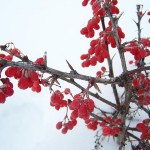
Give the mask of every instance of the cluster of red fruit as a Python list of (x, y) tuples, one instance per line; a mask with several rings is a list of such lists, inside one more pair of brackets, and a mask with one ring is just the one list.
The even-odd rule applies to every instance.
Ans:
[(92, 113), (94, 109), (95, 104), (94, 106), (94, 101), (92, 99), (88, 98), (84, 99), (84, 98), (85, 97), (80, 94), (76, 94), (73, 98), (73, 100), (69, 106), (69, 109), (72, 110), (73, 110), (71, 114), (71, 118), (76, 119), (77, 117), (81, 118), (85, 120), (88, 120), (90, 116), (91, 112)]
[(135, 40), (128, 43), (126, 43), (125, 52), (129, 52), (133, 55), (135, 60), (138, 61), (142, 59), (143, 58), (150, 56), (150, 52), (148, 48), (149, 47), (150, 49), (150, 39), (146, 39), (142, 38), (140, 41), (140, 42), (135, 41)]
[(109, 116), (108, 116), (104, 118), (104, 121), (100, 123), (100, 125), (102, 128), (102, 132), (104, 136), (115, 136), (119, 134), (121, 130), (120, 127), (120, 126), (122, 123), (122, 119), (121, 118), (117, 118), (115, 119)]
[(87, 123), (87, 128), (91, 130), (96, 130), (99, 124), (98, 120), (94, 118), (90, 118), (86, 120), (85, 121), (86, 125)]
[[(72, 129), (76, 124), (77, 122), (76, 120), (78, 117), (84, 119), (85, 123), (86, 123), (88, 128), (94, 130), (98, 129), (97, 128), (98, 122), (96, 119), (92, 118), (90, 118), (90, 114), (93, 112), (94, 108), (94, 101), (88, 97), (89, 98), (83, 98), (86, 96), (82, 93), (83, 94), (75, 94), (77, 95), (73, 96), (69, 88), (67, 88), (62, 92), (61, 92), (58, 90), (54, 91), (52, 95), (51, 96), (50, 101), (50, 105), (54, 107), (55, 107), (56, 110), (58, 110), (63, 107), (67, 107), (67, 114), (68, 112), (68, 108), (72, 111), (70, 115), (70, 120), (68, 117), (68, 113), (65, 117), (64, 121), (59, 122), (56, 124), (56, 128), (58, 129), (62, 129), (62, 133), (67, 133), (67, 131)], [(65, 100), (64, 99), (64, 94), (68, 95), (69, 94), (73, 98), (72, 102), (70, 99), (68, 102)]]
[(39, 77), (37, 72), (32, 70), (25, 69), (14, 67), (10, 67), (6, 69), (5, 74), (6, 76), (10, 78), (11, 77), (15, 77), (13, 78), (18, 79), (18, 86), (19, 88), (24, 90), (28, 88), (32, 88), (33, 91), (39, 92), (41, 91), (41, 87), (39, 81)]
[(144, 74), (139, 74), (138, 77), (134, 78), (132, 84), (133, 82), (133, 87), (135, 90), (137, 94), (138, 98), (138, 102), (143, 105), (149, 105), (150, 103), (150, 93), (149, 95), (150, 91), (150, 80), (148, 79), (147, 78)]
[(101, 1), (93, 0), (83, 0), (82, 5), (83, 6), (87, 6), (87, 5), (89, 2), (92, 6), (93, 15), (100, 16), (98, 15), (103, 16), (107, 16), (107, 12), (106, 14), (104, 7), (103, 9), (103, 4), (105, 3), (109, 4), (111, 13), (114, 14), (119, 14), (119, 9), (114, 5), (117, 5), (118, 1), (119, 0), (105, 0)]
[(62, 92), (58, 90), (57, 90), (55, 91), (54, 91), (50, 98), (50, 104), (53, 108), (54, 106), (56, 110), (58, 110), (63, 107), (67, 107), (67, 102), (68, 101), (64, 100), (64, 96), (63, 92)]
[(7, 59), (5, 60), (12, 61), (13, 57), (12, 55), (7, 55), (6, 57), (6, 55), (1, 53), (0, 56), (0, 58)]
[(0, 80), (2, 84), (1, 86), (0, 84), (0, 103), (4, 103), (7, 97), (12, 96), (14, 92), (13, 87), (13, 85), (8, 78), (1, 78)]
[(71, 130), (75, 127), (73, 126), (76, 126), (77, 122), (77, 120), (75, 119), (71, 120), (68, 120), (66, 123), (66, 120), (59, 122), (56, 124), (56, 127), (59, 131), (59, 129), (63, 129), (60, 131), (64, 134), (65, 134), (69, 131), (67, 130)]
[(145, 119), (145, 121), (144, 119), (142, 123), (138, 123), (136, 126), (137, 130), (138, 129), (141, 133), (142, 131), (141, 138), (146, 140), (150, 140), (150, 119)]
[[(90, 43), (90, 47), (87, 54), (84, 54), (80, 56), (81, 60), (85, 60), (82, 63), (82, 67), (96, 66), (97, 62), (102, 63), (103, 61), (109, 57), (108, 48), (109, 43), (113, 49), (114, 47), (115, 49), (116, 45), (115, 39), (113, 35), (112, 23), (109, 21), (108, 25), (109, 26), (102, 30), (104, 31), (99, 32), (99, 38), (96, 39), (91, 41)], [(80, 33), (84, 35), (88, 38), (90, 38), (94, 37), (95, 31), (93, 30), (97, 30), (101, 27), (99, 27), (100, 19), (101, 17), (105, 17), (108, 16), (103, 7), (103, 1), (99, 1), (93, 0), (91, 3), (93, 11), (93, 18), (89, 20), (87, 26), (81, 29)], [(119, 9), (115, 6), (117, 4), (117, 0), (105, 0), (105, 2), (109, 5), (111, 13), (113, 14), (117, 14), (119, 13)], [(122, 29), (118, 26), (117, 25), (117, 30), (120, 41), (125, 37), (125, 35), (122, 31)], [(82, 2), (83, 6), (87, 5), (88, 1), (86, 0)]]

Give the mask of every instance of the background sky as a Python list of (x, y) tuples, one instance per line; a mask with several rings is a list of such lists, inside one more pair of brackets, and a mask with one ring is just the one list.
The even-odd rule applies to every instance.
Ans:
[[(47, 51), (48, 57), (48, 66), (60, 70), (68, 72), (70, 71), (65, 61), (66, 58), (78, 72), (81, 73), (95, 76), (96, 68), (91, 68), (85, 69), (81, 68), (80, 54), (86, 53), (89, 46), (89, 39), (84, 38), (80, 33), (81, 28), (85, 26), (92, 15), (90, 6), (83, 8), (81, 5), (82, 0), (77, 0), (73, 1), (67, 0), (23, 0), (0, 0), (0, 18), (1, 22), (0, 29), (0, 45), (10, 42), (13, 42), (17, 48), (18, 48), (31, 59), (33, 60), (44, 55), (44, 51)], [(15, 85), (15, 93), (12, 97), (8, 98), (5, 104), (0, 105), (0, 150), (48, 150), (52, 149), (59, 150), (92, 150), (94, 147), (94, 140), (95, 132), (88, 130), (82, 121), (78, 121), (78, 125), (66, 135), (62, 135), (61, 132), (55, 129), (55, 125), (57, 122), (62, 120), (65, 114), (65, 110), (57, 111), (49, 106), (49, 102), (50, 94), (48, 89), (43, 89), (40, 94), (33, 93), (30, 89), (25, 91), (20, 90), (19, 91)], [(132, 19), (136, 19), (136, 4), (144, 4), (143, 10), (150, 10), (150, 3), (146, 0), (124, 0), (119, 3), (120, 9), (124, 13), (120, 20), (120, 25), (125, 33), (127, 41), (133, 39), (137, 33), (136, 27)], [(149, 36), (149, 25), (145, 23), (148, 19), (148, 17), (144, 17), (142, 26), (143, 30), (142, 35), (145, 37)], [(108, 144), (108, 139), (103, 143), (104, 147), (103, 150), (110, 149), (110, 144), (112, 149), (116, 150), (116, 144), (112, 142)], [(111, 93), (108, 95), (109, 89), (104, 89), (103, 93), (105, 97), (111, 97)], [(120, 73), (119, 66), (116, 58), (115, 67), (116, 65), (116, 75)], [(72, 87), (72, 92), (75, 93), (79, 91), (74, 87)], [(70, 86), (61, 82), (62, 86), (67, 87)]]

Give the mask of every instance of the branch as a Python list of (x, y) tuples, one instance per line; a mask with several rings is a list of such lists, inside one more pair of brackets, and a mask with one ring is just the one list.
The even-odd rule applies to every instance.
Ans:
[[(120, 105), (120, 103), (118, 94), (117, 89), (115, 84), (111, 84), (112, 89), (115, 97), (116, 103), (119, 107)], [(107, 58), (109, 69), (109, 77), (114, 78), (114, 73), (112, 63), (112, 59), (111, 61), (110, 57)], [(103, 31), (105, 30), (105, 26), (104, 17), (101, 17), (101, 20)], [(108, 44), (106, 40), (105, 43), (106, 44), (108, 53), (110, 54)]]
[[(88, 91), (88, 94), (97, 99), (105, 103), (106, 104), (107, 104), (117, 109), (117, 106), (113, 103), (105, 99), (100, 96), (98, 95), (100, 94), (95, 93), (97, 94), (92, 93), (94, 92)], [(82, 91), (86, 89), (72, 79), (62, 78), (60, 79), (63, 80), (69, 83), (70, 83), (75, 86), (82, 90)]]
[(73, 72), (69, 73), (63, 72), (49, 67), (45, 67), (37, 65), (36, 65), (32, 62), (33, 63), (25, 62), (19, 62), (9, 61), (2, 58), (0, 58), (0, 64), (2, 65), (4, 62), (5, 60), (5, 65), (6, 67), (9, 66), (17, 67), (26, 69), (40, 71), (44, 73), (52, 74), (53, 75), (57, 75), (60, 79), (67, 78), (80, 79), (78, 80), (91, 81), (92, 79), (97, 83), (112, 84), (113, 84), (117, 83), (114, 78), (110, 79), (105, 79), (97, 78), (90, 76), (88, 76), (80, 74), (76, 73), (78, 74), (71, 73)]

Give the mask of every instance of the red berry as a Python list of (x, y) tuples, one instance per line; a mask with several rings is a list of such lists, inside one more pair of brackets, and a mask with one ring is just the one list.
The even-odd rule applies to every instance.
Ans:
[(7, 86), (6, 86), (2, 89), (4, 93), (6, 96), (12, 96), (14, 92), (14, 91), (11, 87)]
[(89, 0), (83, 0), (82, 5), (83, 6), (87, 6)]
[(102, 72), (106, 72), (106, 68), (105, 67), (101, 67)]
[(61, 134), (66, 134), (68, 130), (67, 127), (64, 127), (61, 132), (63, 133)]
[(88, 30), (87, 27), (85, 27), (81, 29), (80, 33), (83, 35), (84, 35), (88, 34)]
[(66, 95), (71, 93), (70, 89), (68, 88), (67, 87), (64, 91), (64, 92)]
[(58, 122), (56, 125), (56, 127), (58, 130), (62, 128), (62, 122)]
[(5, 102), (6, 98), (3, 92), (0, 91), (0, 103), (4, 103)]
[(35, 62), (35, 64), (39, 65), (43, 65), (44, 63), (44, 58), (42, 57), (40, 58), (38, 58)]

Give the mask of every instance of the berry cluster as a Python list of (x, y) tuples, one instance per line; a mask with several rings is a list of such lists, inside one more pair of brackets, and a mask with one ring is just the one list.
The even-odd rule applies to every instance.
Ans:
[(81, 118), (85, 120), (89, 119), (91, 112), (93, 112), (94, 108), (94, 101), (91, 99), (90, 98), (84, 99), (84, 96), (80, 95), (82, 94), (78, 94), (74, 96), (73, 99), (73, 100), (69, 106), (69, 109), (72, 110), (73, 110), (71, 114), (71, 118), (76, 119), (77, 117)]
[(64, 135), (65, 134), (69, 131), (67, 130), (72, 130), (76, 125), (77, 124), (77, 120), (73, 119), (74, 120), (68, 120), (66, 123), (66, 120), (59, 122), (56, 124), (56, 127), (58, 130), (61, 129), (61, 131)]
[(110, 12), (113, 14), (119, 14), (119, 9), (114, 5), (117, 5), (118, 1), (119, 0), (107, 0), (101, 1), (93, 0), (83, 0), (82, 5), (83, 6), (87, 6), (88, 2), (90, 1), (90, 3), (92, 6), (93, 15), (97, 16), (101, 16), (102, 17), (107, 16), (107, 14), (104, 8), (103, 9), (103, 4), (106, 3), (108, 4), (110, 8)]
[(138, 123), (136, 126), (137, 130), (138, 129), (141, 133), (142, 131), (141, 138), (146, 140), (150, 140), (150, 119), (145, 119), (145, 121), (144, 119), (142, 123)]
[(138, 77), (135, 77), (132, 82), (134, 90), (135, 90), (138, 98), (138, 102), (143, 105), (149, 105), (150, 103), (150, 93), (149, 95), (150, 91), (150, 80), (148, 79), (147, 78), (144, 74), (138, 74)]
[(7, 97), (12, 96), (14, 92), (13, 87), (13, 85), (8, 78), (1, 78), (0, 80), (2, 84), (1, 86), (0, 84), (0, 103), (4, 103), (5, 102)]
[(50, 105), (54, 107), (55, 107), (56, 110), (58, 110), (62, 107), (67, 107), (67, 102), (68, 101), (64, 100), (64, 94), (58, 90), (57, 90), (55, 91), (54, 91), (50, 98)]
[(1, 53), (0, 56), (0, 58), (7, 59), (5, 60), (12, 61), (13, 57), (12, 55), (6, 55)]
[(104, 59), (108, 58), (109, 54), (108, 55), (107, 47), (104, 41), (103, 41), (99, 39), (95, 40), (93, 40), (90, 42), (90, 46), (91, 46), (88, 51), (88, 54), (84, 54), (80, 56), (81, 60), (85, 60), (82, 63), (82, 67), (89, 67), (91, 64), (91, 66), (95, 66), (97, 63), (97, 62), (101, 63), (104, 62)]
[(115, 136), (119, 134), (121, 130), (120, 127), (120, 126), (122, 123), (122, 119), (119, 118), (115, 119), (109, 116), (107, 116), (107, 118), (106, 116), (104, 120), (106, 121), (101, 122), (100, 125), (102, 128), (102, 132), (104, 136)]
[(86, 125), (87, 123), (87, 128), (91, 130), (96, 130), (98, 126), (98, 124), (99, 124), (97, 119), (93, 118), (88, 118), (90, 119), (85, 120)]
[[(109, 20), (108, 27), (104, 28), (103, 27), (103, 31), (99, 32), (99, 38), (96, 39), (91, 41), (90, 43), (90, 47), (87, 54), (84, 54), (80, 56), (81, 60), (85, 60), (82, 63), (82, 67), (96, 66), (97, 62), (102, 63), (106, 59), (109, 57), (108, 47), (109, 43), (113, 49), (114, 48), (116, 47), (115, 37), (114, 39), (113, 32), (112, 24)], [(108, 16), (103, 6), (104, 3), (107, 3), (110, 8), (110, 12), (113, 16), (113, 14), (117, 14), (119, 13), (119, 9), (115, 6), (117, 4), (117, 0), (109, 0), (101, 1), (91, 0), (90, 4), (92, 5), (93, 14), (93, 18), (89, 20), (87, 26), (81, 29), (80, 33), (83, 35), (85, 35), (85, 37), (90, 38), (94, 37), (95, 33), (95, 30), (99, 30), (100, 29), (100, 25), (99, 25), (101, 16), (102, 17), (104, 17)], [(125, 35), (122, 31), (122, 29), (118, 26), (117, 25), (117, 30), (120, 42), (121, 40), (121, 39), (125, 37)], [(84, 0), (82, 4), (84, 6), (86, 6), (88, 4), (89, 0)]]
[(11, 77), (15, 77), (13, 78), (18, 79), (18, 86), (19, 88), (24, 90), (28, 88), (32, 88), (33, 91), (40, 92), (41, 90), (41, 88), (39, 82), (39, 76), (37, 72), (32, 70), (18, 68), (16, 67), (10, 67), (6, 69), (5, 74), (6, 76), (10, 78)]
[(150, 48), (150, 39), (145, 39), (143, 38), (139, 41), (141, 42), (134, 41), (128, 42), (130, 43), (126, 43), (125, 52), (130, 52), (134, 57), (134, 59), (138, 61), (142, 59), (143, 58), (148, 57), (150, 54), (150, 50), (147, 48)]

